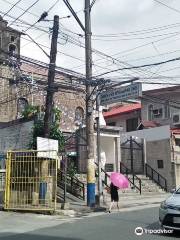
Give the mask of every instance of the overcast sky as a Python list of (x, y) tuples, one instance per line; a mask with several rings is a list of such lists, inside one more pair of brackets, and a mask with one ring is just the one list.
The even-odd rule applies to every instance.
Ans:
[[(92, 28), (92, 43), (93, 49), (100, 51), (110, 56), (109, 58), (96, 52), (93, 53), (93, 75), (98, 75), (111, 70), (129, 66), (134, 66), (164, 61), (179, 57), (180, 53), (180, 0), (158, 0), (171, 8), (169, 8), (163, 5), (154, 0), (96, 0), (91, 12)], [(83, 32), (72, 16), (69, 18), (64, 18), (60, 20), (60, 28), (57, 61), (57, 65), (66, 68), (83, 73), (85, 72), (84, 61), (84, 50), (83, 46), (84, 42)], [(116, 72), (102, 76), (120, 80), (122, 80), (127, 77), (141, 77), (142, 81), (151, 82), (174, 82), (178, 81), (177, 76), (180, 76), (180, 61), (176, 61), (159, 66), (146, 68), (135, 70), (125, 70)], [(19, 19), (31, 24), (35, 23), (43, 12), (48, 10), (57, 0), (39, 0), (33, 7), (29, 9), (29, 13), (26, 13)], [(21, 0), (8, 14), (3, 17), (9, 21), (11, 27), (21, 30), (26, 30), (28, 26), (23, 24), (17, 20), (13, 23), (12, 17), (16, 18), (23, 13), (23, 9), (25, 10), (37, 0)], [(35, 25), (42, 30), (31, 28), (27, 32), (31, 37), (39, 43), (44, 45), (50, 48), (50, 36), (48, 32), (53, 23), (49, 22), (41, 22)], [(47, 62), (49, 61), (45, 55), (34, 43), (30, 42), (27, 36), (23, 36), (21, 43), (21, 54), (36, 59)], [(62, 0), (59, 0), (53, 9), (50, 10), (49, 15), (47, 19), (52, 20), (56, 13), (61, 18), (71, 14), (65, 5)], [(81, 21), (84, 23), (84, 0), (69, 0)], [(0, 0), (2, 12), (7, 12), (17, 0)], [(168, 76), (175, 77), (170, 79), (165, 78)], [(44, 48), (48, 53), (50, 49)], [(154, 79), (154, 77), (159, 77), (159, 79)], [(47, 32), (40, 31), (45, 29)], [(116, 58), (114, 60), (110, 57)]]

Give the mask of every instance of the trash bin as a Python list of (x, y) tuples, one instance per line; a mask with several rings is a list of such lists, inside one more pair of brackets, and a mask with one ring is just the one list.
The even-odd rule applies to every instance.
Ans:
[(45, 199), (47, 190), (47, 183), (45, 182), (41, 182), (39, 188), (39, 199), (41, 204), (44, 204), (45, 203)]

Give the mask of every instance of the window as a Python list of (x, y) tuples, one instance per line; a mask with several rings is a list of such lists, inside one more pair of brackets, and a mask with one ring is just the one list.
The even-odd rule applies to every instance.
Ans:
[(161, 118), (163, 114), (163, 112), (162, 108), (158, 108), (160, 109), (154, 109), (152, 110), (153, 114), (153, 118)]
[(15, 36), (11, 36), (10, 39), (11, 42), (14, 42), (15, 40)]
[(77, 107), (75, 111), (75, 121), (76, 125), (81, 125), (83, 123), (84, 117), (84, 111), (82, 107)]
[(19, 98), (17, 103), (17, 107), (18, 117), (22, 117), (22, 114), (28, 104), (28, 103), (27, 99), (23, 98)]
[(16, 50), (16, 46), (14, 44), (10, 44), (9, 47), (8, 51), (9, 51), (10, 56), (13, 56), (15, 54)]
[(109, 126), (116, 126), (116, 122), (111, 122), (106, 124)]
[(126, 131), (128, 132), (136, 130), (138, 126), (138, 118), (133, 118), (131, 119), (127, 119), (126, 122)]
[(157, 163), (158, 169), (164, 168), (163, 160), (157, 160)]
[(175, 138), (175, 144), (176, 146), (180, 146), (180, 139), (179, 138)]

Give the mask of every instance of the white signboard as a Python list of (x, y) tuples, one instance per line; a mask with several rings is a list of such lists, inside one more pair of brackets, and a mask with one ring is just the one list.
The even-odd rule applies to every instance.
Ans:
[(49, 139), (47, 138), (37, 137), (37, 143), (38, 157), (51, 158), (55, 159), (57, 158), (58, 148), (58, 140)]
[(104, 92), (103, 91), (100, 95), (100, 104), (102, 105), (106, 105), (118, 102), (124, 100), (138, 98), (136, 97), (142, 96), (142, 84), (140, 83), (132, 83), (134, 84), (130, 84), (130, 85), (117, 88)]

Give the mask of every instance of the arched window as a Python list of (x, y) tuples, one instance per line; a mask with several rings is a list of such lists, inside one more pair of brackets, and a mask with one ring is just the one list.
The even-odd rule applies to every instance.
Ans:
[(149, 121), (153, 120), (153, 105), (149, 105), (148, 108), (148, 119)]
[(82, 107), (77, 107), (75, 111), (75, 122), (77, 125), (81, 125), (83, 123), (84, 115), (84, 111)]
[(17, 107), (18, 117), (22, 117), (22, 114), (26, 107), (27, 107), (28, 103), (27, 99), (23, 98), (19, 98), (17, 103)]
[(11, 57), (12, 56), (15, 54), (16, 50), (16, 46), (13, 44), (9, 44), (8, 50)]

